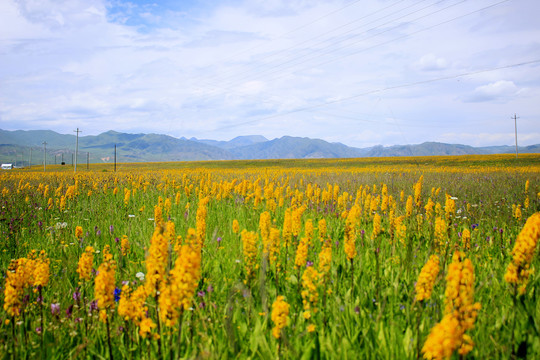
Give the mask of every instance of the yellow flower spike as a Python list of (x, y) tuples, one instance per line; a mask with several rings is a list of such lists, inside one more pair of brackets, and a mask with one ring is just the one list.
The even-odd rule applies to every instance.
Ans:
[(90, 280), (92, 267), (93, 267), (94, 252), (94, 248), (90, 246), (87, 246), (84, 253), (81, 256), (78, 263), (77, 273), (79, 274), (79, 280)]
[(523, 294), (525, 292), (530, 273), (530, 266), (540, 235), (540, 211), (528, 218), (517, 238), (512, 253), (512, 260), (508, 266), (504, 278), (507, 283), (517, 286), (519, 294)]
[(241, 238), (243, 246), (244, 260), (244, 266), (246, 273), (246, 277), (248, 281), (254, 276), (255, 270), (255, 266), (257, 259), (257, 249), (258, 235), (254, 232), (248, 232), (247, 230), (243, 230), (241, 234)]
[(310, 317), (312, 312), (317, 312), (317, 305), (319, 297), (318, 290), (319, 278), (320, 274), (315, 270), (313, 266), (308, 266), (305, 270), (302, 276), (302, 286), (301, 295), (303, 300), (304, 316), (305, 317), (307, 313)]
[(416, 295), (415, 301), (422, 301), (431, 298), (431, 294), (439, 271), (439, 257), (436, 255), (432, 255), (427, 262), (423, 267), (419, 275), (418, 280), (415, 287)]
[(234, 234), (238, 234), (239, 232), (239, 223), (237, 219), (234, 219), (232, 223), (232, 230)]
[(465, 332), (474, 327), (474, 323), (481, 305), (478, 303), (474, 303), (474, 270), (471, 262), (462, 251), (456, 251), (452, 258), (452, 262), (449, 267), (446, 279), (447, 283), (445, 293), (445, 314), (441, 322), (433, 327), (422, 349), (422, 352), (425, 359), (443, 359), (450, 358), (454, 351), (458, 350), (461, 355), (465, 355), (472, 350), (472, 340)]
[(114, 307), (115, 273), (116, 263), (112, 258), (111, 253), (107, 254), (104, 249), (104, 260), (98, 269), (95, 281), (94, 292), (98, 307), (100, 310), (100, 321), (106, 321), (107, 317), (106, 311)]
[(286, 326), (289, 320), (289, 312), (290, 306), (285, 300), (284, 296), (279, 295), (272, 305), (271, 318), (272, 321), (275, 325), (272, 331), (272, 335), (277, 339), (279, 339), (283, 330)]
[(77, 239), (81, 239), (83, 235), (83, 228), (81, 226), (77, 226), (75, 230), (75, 236)]

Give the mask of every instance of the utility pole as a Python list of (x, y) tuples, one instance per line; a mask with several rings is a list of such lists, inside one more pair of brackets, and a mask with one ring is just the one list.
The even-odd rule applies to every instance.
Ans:
[(42, 144), (44, 145), (44, 162), (43, 160), (44, 167), (44, 171), (46, 171), (46, 147), (47, 143), (45, 140)]
[(32, 164), (32, 148), (30, 148), (29, 164), (29, 168), (31, 168)]
[(516, 160), (518, 157), (518, 149), (517, 132), (517, 120), (518, 118), (516, 114), (515, 113), (513, 118), (515, 122), (515, 138), (516, 154)]
[(114, 150), (114, 172), (116, 172), (116, 145), (115, 143)]
[(79, 130), (79, 128), (73, 131), (76, 132), (76, 149), (75, 156), (74, 173), (75, 173), (77, 169), (77, 163), (78, 145), (78, 140), (79, 132), (83, 132)]
[(89, 168), (89, 152), (87, 152), (87, 171)]

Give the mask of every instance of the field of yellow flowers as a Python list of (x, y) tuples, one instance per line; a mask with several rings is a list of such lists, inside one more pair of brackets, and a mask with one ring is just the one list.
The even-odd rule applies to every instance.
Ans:
[(0, 172), (1, 207), (0, 220), (0, 357), (8, 359), (113, 359), (240, 358), (433, 359), (469, 357), (487, 359), (540, 358), (540, 259), (537, 242), (540, 235), (540, 155), (524, 155), (518, 160), (503, 155), (477, 156), (370, 159), (121, 164), (116, 172), (102, 164), (74, 173), (72, 168), (50, 167)]

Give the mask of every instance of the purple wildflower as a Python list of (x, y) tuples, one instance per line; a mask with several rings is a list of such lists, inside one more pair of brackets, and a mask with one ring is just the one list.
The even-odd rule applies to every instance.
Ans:
[(78, 287), (73, 294), (73, 299), (78, 302), (81, 298), (81, 294), (78, 290)]
[(69, 318), (71, 317), (73, 310), (73, 304), (71, 304), (66, 310), (66, 317)]
[(51, 311), (52, 315), (56, 315), (55, 316), (59, 315), (60, 311), (60, 304), (58, 303), (51, 303)]
[(97, 311), (98, 309), (98, 307), (97, 300), (94, 300), (90, 303), (89, 308), (90, 312)]

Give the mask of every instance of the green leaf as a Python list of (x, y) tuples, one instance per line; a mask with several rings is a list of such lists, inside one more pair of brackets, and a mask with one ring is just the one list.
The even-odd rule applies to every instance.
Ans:
[(289, 280), (290, 283), (294, 285), (296, 285), (298, 282), (298, 280), (296, 276), (294, 275), (290, 275)]
[(407, 356), (410, 356), (411, 355), (412, 345), (412, 337), (413, 333), (411, 327), (407, 327), (405, 334), (403, 338), (403, 346)]

